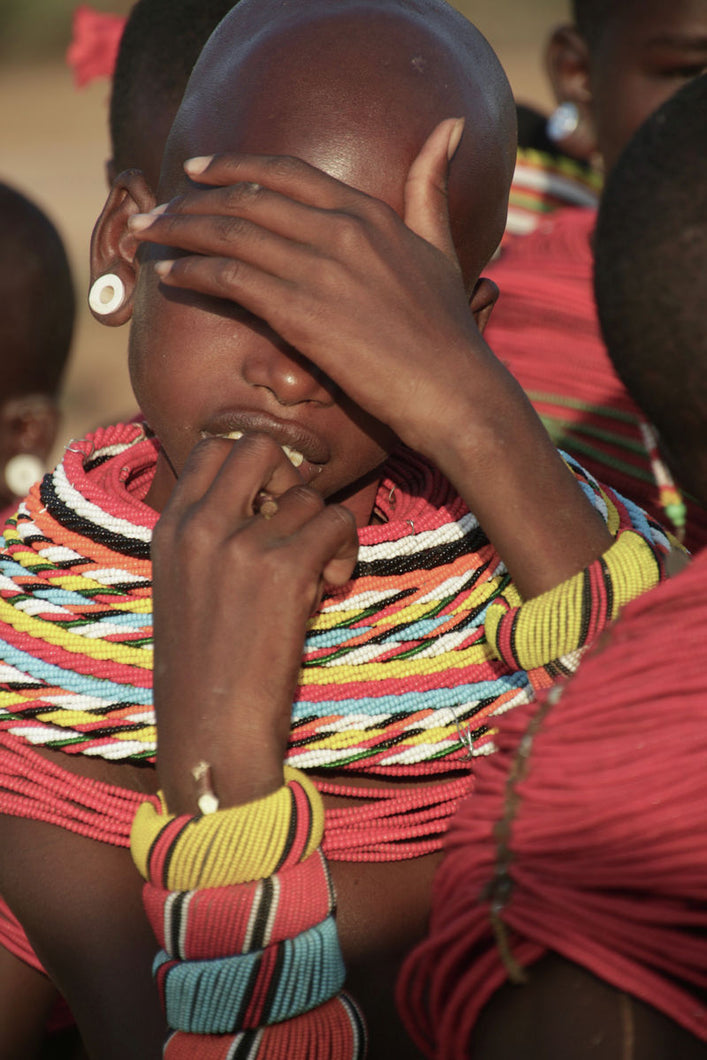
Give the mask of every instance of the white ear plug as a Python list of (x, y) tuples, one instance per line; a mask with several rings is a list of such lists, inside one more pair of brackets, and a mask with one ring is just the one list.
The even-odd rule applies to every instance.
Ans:
[(44, 466), (37, 456), (29, 453), (20, 453), (10, 458), (5, 465), (4, 474), (5, 481), (8, 489), (15, 497), (24, 498), (32, 486), (44, 476)]
[(580, 116), (578, 108), (574, 103), (568, 101), (559, 105), (547, 120), (546, 132), (549, 139), (558, 144), (568, 138), (578, 127), (580, 123)]
[(125, 285), (118, 275), (112, 273), (108, 273), (97, 278), (91, 287), (88, 298), (89, 306), (94, 313), (101, 316), (111, 314), (121, 307), (125, 298)]

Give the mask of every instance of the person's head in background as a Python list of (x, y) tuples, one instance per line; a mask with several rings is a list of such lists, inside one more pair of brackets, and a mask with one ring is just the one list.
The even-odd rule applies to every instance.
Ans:
[(0, 392), (0, 509), (4, 514), (44, 472), (44, 466), (56, 437), (59, 421), (58, 395), (63, 372), (70, 351), (75, 315), (75, 295), (69, 264), (61, 238), (52, 223), (39, 207), (10, 186), (0, 182), (0, 347), (3, 371)]
[(550, 79), (558, 104), (570, 104), (576, 108), (577, 127), (559, 142), (563, 150), (585, 160), (599, 154), (607, 172), (611, 169), (623, 147), (642, 122), (681, 86), (707, 68), (707, 0), (572, 0), (573, 25), (561, 25), (554, 30), (547, 45), (546, 62)]
[(707, 125), (707, 76), (698, 77), (685, 86), (643, 125), (618, 160), (607, 181), (596, 230), (595, 293), (602, 332), (616, 370), (631, 395), (658, 429), (666, 458), (680, 483), (707, 507), (707, 335), (704, 318), (707, 301), (707, 153), (704, 148)]
[(113, 80), (110, 102), (109, 126), (112, 155), (106, 166), (109, 185), (118, 173), (131, 168), (142, 169), (151, 187), (157, 187), (165, 142), (194, 64), (211, 33), (238, 0), (137, 0), (130, 12), (121, 39)]

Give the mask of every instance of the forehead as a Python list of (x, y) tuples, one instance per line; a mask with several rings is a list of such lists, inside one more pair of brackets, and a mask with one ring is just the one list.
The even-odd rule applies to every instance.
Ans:
[(622, 0), (611, 7), (600, 40), (600, 47), (611, 47), (612, 43), (627, 49), (640, 49), (654, 44), (673, 43), (686, 46), (693, 44), (707, 45), (707, 0)]
[(208, 42), (191, 78), (166, 148), (160, 193), (164, 199), (186, 188), (182, 162), (191, 156), (232, 151), (259, 154), (288, 154), (299, 157), (358, 189), (382, 199), (402, 214), (404, 185), (410, 164), (437, 123), (447, 117), (465, 117), (465, 131), (450, 173), (449, 196), (452, 233), (466, 280), (474, 280), (497, 246), (505, 223), (508, 190), (515, 160), (515, 111), (508, 81), (489, 44), (468, 21), (442, 0), (299, 0), (292, 4), (276, 0), (241, 0)]
[(496, 105), (491, 79), (485, 77), (483, 48), (457, 47), (452, 29), (463, 24), (468, 39), (472, 28), (455, 12), (436, 24), (414, 7), (399, 3), (301, 2), (288, 11), (265, 0), (243, 0), (210, 42), (191, 81), (169, 145), (169, 158), (175, 161), (191, 155), (233, 150), (256, 153), (297, 155), (346, 182), (390, 200), (399, 190), (400, 180), (427, 135), (441, 118), (472, 113), (475, 125), (490, 138)]

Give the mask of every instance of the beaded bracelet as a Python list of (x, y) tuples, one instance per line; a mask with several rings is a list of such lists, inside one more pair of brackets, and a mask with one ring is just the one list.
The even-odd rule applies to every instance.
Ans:
[(334, 918), (330, 917), (309, 930), (283, 942), (253, 953), (206, 961), (174, 961), (163, 951), (158, 954), (152, 968), (169, 1027), (198, 1034), (223, 1034), (289, 1020), (328, 1001), (342, 989), (346, 974)]
[(235, 886), (185, 891), (171, 891), (146, 883), (143, 889), (143, 904), (159, 945), (173, 958), (192, 960), (219, 958), (250, 952), (283, 941), (311, 928), (332, 914), (335, 908), (335, 896), (327, 862), (318, 848), (310, 857), (276, 875), (254, 882)]
[(349, 995), (342, 993), (327, 1003), (284, 1024), (275, 1024), (258, 1030), (244, 1031), (232, 1036), (203, 1036), (177, 1031), (168, 1038), (164, 1047), (163, 1060), (236, 1060), (241, 1057), (253, 1060), (364, 1060), (367, 1044), (365, 1023), (358, 1007)]
[(197, 888), (225, 886), (249, 882), (270, 876), (308, 857), (320, 844), (324, 827), (324, 810), (322, 800), (312, 782), (301, 771), (285, 766), (284, 773), (286, 783), (274, 793), (249, 803), (198, 816), (168, 814), (162, 792), (157, 795), (158, 809), (152, 799), (141, 804), (134, 818), (130, 841), (132, 857), (143, 878), (171, 890), (187, 891)]
[(658, 559), (648, 543), (636, 532), (624, 529), (607, 551), (588, 567), (550, 590), (524, 603), (515, 586), (511, 585), (489, 606), (485, 621), (486, 635), (499, 657), (515, 668), (530, 670), (543, 666), (588, 644), (605, 625), (616, 617), (623, 606), (658, 583), (661, 573)]

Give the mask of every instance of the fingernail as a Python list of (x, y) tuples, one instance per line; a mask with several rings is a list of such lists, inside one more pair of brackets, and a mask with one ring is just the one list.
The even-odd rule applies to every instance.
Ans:
[(214, 156), (199, 156), (188, 159), (184, 164), (185, 171), (190, 175), (198, 175), (204, 172), (208, 167)]
[(154, 218), (152, 214), (141, 214), (143, 213), (134, 215), (129, 218), (127, 223), (128, 227), (131, 231), (140, 231), (145, 229), (151, 225), (154, 221)]
[(170, 203), (166, 202), (154, 207), (149, 213), (153, 215), (158, 215), (163, 214), (167, 209)]
[(155, 262), (154, 269), (160, 278), (166, 278), (172, 270), (173, 262), (164, 260)]
[(455, 122), (451, 129), (447, 151), (448, 160), (451, 161), (455, 154), (460, 142), (464, 128), (465, 122), (465, 117), (460, 117)]

